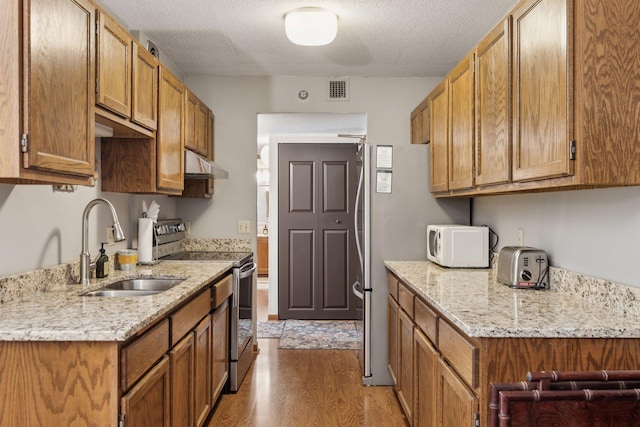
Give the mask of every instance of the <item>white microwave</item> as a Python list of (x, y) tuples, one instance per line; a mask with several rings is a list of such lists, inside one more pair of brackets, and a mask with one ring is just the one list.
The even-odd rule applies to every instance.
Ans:
[(463, 268), (487, 268), (489, 265), (489, 230), (487, 226), (438, 225), (427, 225), (427, 256), (428, 260), (446, 267)]

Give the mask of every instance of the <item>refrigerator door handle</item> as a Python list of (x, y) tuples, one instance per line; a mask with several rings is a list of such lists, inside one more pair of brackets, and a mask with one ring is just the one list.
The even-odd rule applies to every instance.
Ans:
[(352, 287), (352, 291), (359, 299), (364, 300), (364, 294), (362, 290), (361, 291), (361, 286), (359, 281), (357, 281), (353, 283)]
[[(360, 241), (358, 230), (359, 225), (358, 222), (358, 207), (360, 198), (362, 195), (363, 188), (364, 166), (364, 156), (363, 158), (356, 195), (354, 215), (355, 240), (361, 268), (361, 270), (364, 270), (364, 266), (362, 250), (362, 245)], [(361, 148), (364, 150), (364, 147)]]

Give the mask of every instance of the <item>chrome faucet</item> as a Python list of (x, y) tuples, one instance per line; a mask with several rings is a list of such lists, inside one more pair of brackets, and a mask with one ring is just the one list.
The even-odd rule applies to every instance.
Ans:
[(109, 208), (112, 218), (114, 222), (113, 227), (114, 241), (121, 241), (125, 239), (125, 236), (118, 219), (114, 206), (107, 199), (97, 198), (88, 203), (83, 212), (82, 225), (82, 251), (80, 255), (80, 274), (79, 283), (86, 286), (90, 280), (90, 266), (91, 262), (90, 258), (90, 254), (88, 250), (88, 217), (91, 210), (96, 204), (103, 204)]

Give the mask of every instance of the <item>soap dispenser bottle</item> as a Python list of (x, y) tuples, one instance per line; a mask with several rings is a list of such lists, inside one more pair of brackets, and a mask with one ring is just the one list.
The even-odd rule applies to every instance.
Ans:
[(110, 268), (109, 261), (109, 257), (105, 254), (104, 243), (101, 244), (100, 254), (96, 262), (96, 278), (103, 278), (108, 276)]

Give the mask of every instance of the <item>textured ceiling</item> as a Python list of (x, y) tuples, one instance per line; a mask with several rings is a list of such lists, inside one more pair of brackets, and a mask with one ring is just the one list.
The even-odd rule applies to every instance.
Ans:
[[(518, 0), (223, 0), (97, 0), (130, 31), (138, 30), (146, 34), (171, 61), (186, 75), (205, 74), (251, 76), (308, 76), (443, 77), (490, 30), (498, 23)], [(284, 31), (284, 14), (299, 7), (323, 7), (337, 13), (339, 17), (338, 35), (331, 45), (319, 47), (303, 47), (294, 45), (287, 40)]]

